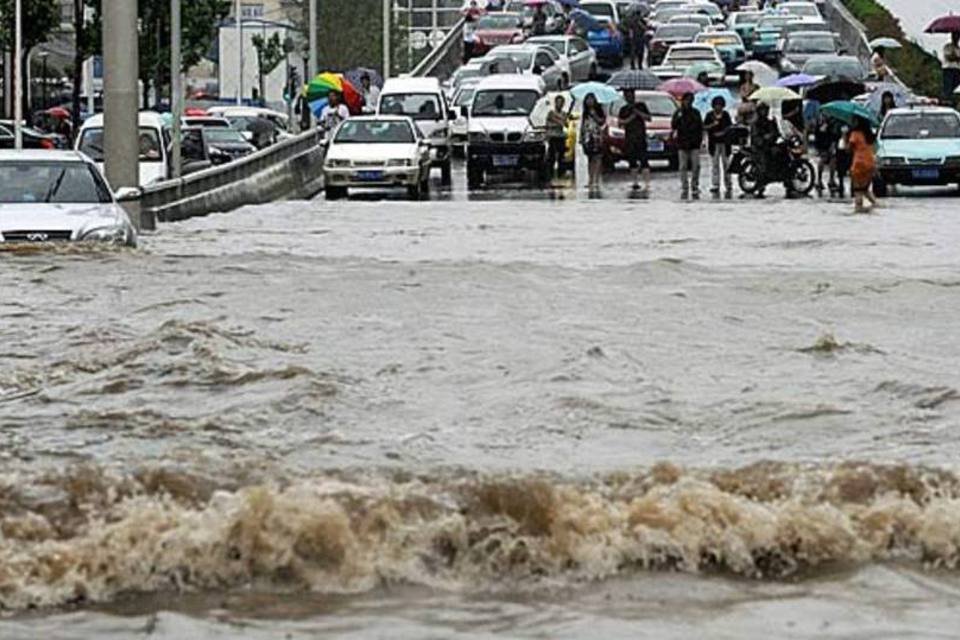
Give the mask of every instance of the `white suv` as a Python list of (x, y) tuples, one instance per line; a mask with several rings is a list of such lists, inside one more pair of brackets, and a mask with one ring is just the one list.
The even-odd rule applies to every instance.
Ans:
[(380, 93), (377, 115), (386, 116), (408, 116), (415, 122), (422, 135), (429, 143), (431, 151), (431, 165), (441, 169), (442, 183), (449, 184), (451, 180), (452, 145), (450, 124), (456, 115), (450, 110), (438, 79), (434, 78), (395, 78), (387, 81)]
[(546, 164), (546, 143), (544, 130), (535, 128), (528, 117), (536, 104), (544, 94), (544, 84), (539, 76), (512, 74), (485, 77), (478, 84), (466, 114), (469, 118), (468, 131), (467, 164), (468, 188), (475, 188), (483, 184), (486, 175), (491, 173), (531, 170), (541, 183), (550, 178)]

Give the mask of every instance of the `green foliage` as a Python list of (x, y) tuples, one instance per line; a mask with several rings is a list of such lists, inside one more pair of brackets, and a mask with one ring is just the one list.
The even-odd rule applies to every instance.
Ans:
[(886, 36), (896, 39), (904, 45), (902, 49), (888, 52), (887, 57), (888, 61), (899, 77), (916, 92), (931, 96), (939, 96), (942, 90), (941, 77), (941, 66), (938, 58), (925, 50), (909, 38), (903, 31), (898, 19), (874, 0), (843, 0), (844, 4), (850, 11), (865, 27), (868, 39)]
[(270, 74), (285, 58), (286, 54), (278, 33), (274, 33), (272, 37), (266, 39), (258, 34), (253, 36), (252, 41), (257, 53), (259, 69), (260, 74), (264, 76)]
[[(382, 46), (383, 14), (381, 0), (324, 0), (318, 6), (318, 60), (319, 70), (344, 71), (359, 67), (380, 69), (382, 65)], [(402, 13), (393, 16), (391, 28), (391, 60), (394, 74), (408, 71), (428, 50), (414, 51), (412, 59), (408, 60), (407, 35), (408, 14)], [(303, 24), (306, 24), (306, 5)]]
[[(26, 0), (22, 5), (23, 16), (22, 25), (23, 47), (26, 52), (39, 44), (45, 42), (50, 33), (59, 26), (60, 18), (59, 8), (55, 0)], [(0, 0), (0, 50), (7, 51), (12, 51), (14, 47), (15, 33), (15, 0)]]

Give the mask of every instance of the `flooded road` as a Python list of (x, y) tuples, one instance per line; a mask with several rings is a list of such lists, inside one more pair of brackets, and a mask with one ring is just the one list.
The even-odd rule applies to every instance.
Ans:
[(161, 227), (138, 251), (0, 251), (0, 612), (0, 638), (251, 637), (693, 637), (709, 625), (712, 638), (952, 637), (957, 621), (955, 567), (960, 539), (958, 316), (960, 309), (960, 219), (954, 197), (891, 198), (877, 215), (850, 216), (850, 205), (811, 199), (680, 203), (671, 177), (661, 176), (651, 200), (627, 200), (624, 185), (610, 184), (603, 200), (581, 200), (571, 191), (509, 193), (506, 200), (452, 197), (428, 204), (372, 201), (278, 203)]

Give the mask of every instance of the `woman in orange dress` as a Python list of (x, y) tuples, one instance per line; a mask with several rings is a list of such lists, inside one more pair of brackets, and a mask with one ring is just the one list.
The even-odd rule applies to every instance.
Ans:
[(856, 212), (865, 212), (870, 210), (864, 207), (864, 197), (871, 203), (871, 208), (878, 206), (877, 201), (871, 190), (876, 168), (874, 149), (874, 136), (868, 122), (858, 116), (848, 138), (848, 149), (852, 158), (850, 173), (852, 190), (854, 197)]

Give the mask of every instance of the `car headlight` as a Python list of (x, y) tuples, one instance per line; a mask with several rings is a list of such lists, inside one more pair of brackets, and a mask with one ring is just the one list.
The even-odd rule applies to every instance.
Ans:
[(387, 167), (407, 167), (412, 166), (412, 160), (404, 158), (406, 159), (391, 159), (387, 161)]
[(329, 159), (326, 163), (326, 167), (331, 168), (342, 168), (350, 166), (350, 161), (343, 159)]
[(118, 244), (128, 244), (130, 229), (124, 225), (112, 225), (114, 226), (99, 227), (85, 231), (80, 237), (80, 241), (102, 242)]
[(529, 142), (544, 142), (546, 138), (545, 132), (538, 130), (528, 130), (524, 135), (524, 141)]
[(906, 162), (904, 157), (880, 157), (880, 164), (884, 166), (902, 165)]

